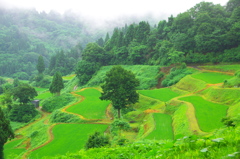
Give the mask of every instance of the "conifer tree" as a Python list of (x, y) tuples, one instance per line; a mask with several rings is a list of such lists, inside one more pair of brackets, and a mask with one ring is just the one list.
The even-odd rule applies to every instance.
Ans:
[(107, 33), (105, 39), (104, 43), (105, 43), (110, 39), (109, 34), (110, 33)]
[(38, 61), (37, 66), (36, 66), (39, 73), (40, 74), (44, 72), (45, 68), (44, 59), (43, 61), (43, 56), (40, 55), (38, 58)]
[(6, 142), (7, 142), (8, 138), (12, 139), (14, 138), (14, 134), (10, 125), (10, 124), (9, 120), (6, 119), (2, 110), (0, 106), (0, 159), (3, 159), (4, 158), (3, 149), (4, 149), (3, 147)]
[(56, 72), (53, 77), (53, 79), (49, 89), (52, 94), (55, 94), (60, 95), (61, 89), (65, 88), (64, 87), (62, 76), (60, 72)]

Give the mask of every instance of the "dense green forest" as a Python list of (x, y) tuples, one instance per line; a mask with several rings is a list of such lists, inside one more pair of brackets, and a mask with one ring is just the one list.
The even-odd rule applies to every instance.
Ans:
[[(239, 61), (239, 55), (234, 48), (238, 47), (240, 38), (239, 31), (240, 21), (239, 23), (240, 12), (239, 1), (231, 0), (226, 6), (216, 5), (210, 2), (202, 2), (196, 5), (185, 12), (179, 14), (175, 17), (171, 16), (166, 20), (160, 21), (156, 27), (150, 26), (148, 22), (143, 21), (138, 24), (132, 24), (123, 28), (115, 28), (112, 36), (106, 35), (106, 40), (100, 39), (96, 42), (101, 46), (103, 50), (95, 51), (91, 54), (89, 50), (94, 48), (94, 44), (88, 44), (83, 55), (83, 59), (90, 61), (98, 62), (105, 65), (112, 64), (139, 64), (166, 65), (181, 62), (191, 63), (222, 62), (235, 62)], [(90, 56), (96, 56), (93, 58)]]
[[(1, 59), (0, 68), (0, 72), (1, 76), (6, 76), (17, 77), (21, 79), (29, 79), (35, 71), (37, 60), (39, 55), (43, 55), (46, 66), (49, 66), (51, 56), (54, 56), (53, 59), (62, 61), (58, 57), (63, 55), (65, 66), (63, 67), (71, 67), (67, 70), (60, 70), (65, 74), (73, 71), (73, 66), (69, 66), (67, 65), (76, 63), (81, 55), (82, 48), (89, 42), (93, 41), (103, 34), (97, 30), (93, 32), (89, 29), (85, 21), (81, 17), (68, 12), (62, 15), (56, 12), (52, 11), (48, 13), (42, 12), (38, 12), (34, 9), (29, 10), (19, 9), (5, 9), (0, 7), (0, 61)], [(52, 70), (53, 64), (51, 64), (49, 72), (50, 74)], [(55, 67), (59, 67), (58, 62)]]

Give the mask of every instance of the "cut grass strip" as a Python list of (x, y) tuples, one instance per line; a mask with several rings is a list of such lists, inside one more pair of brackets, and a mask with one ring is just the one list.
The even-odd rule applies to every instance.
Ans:
[(194, 105), (196, 117), (198, 121), (201, 130), (202, 130), (206, 132), (209, 132), (215, 129), (219, 128), (223, 126), (223, 123), (221, 122), (222, 118), (226, 116), (228, 107), (224, 105), (219, 104), (210, 102), (203, 99), (202, 97), (198, 96), (187, 96), (189, 97), (184, 97), (179, 99), (185, 101), (192, 103)]
[(203, 66), (199, 66), (199, 68), (201, 68), (211, 70), (228, 71), (229, 73), (229, 71), (231, 72), (235, 72), (239, 70), (240, 70), (240, 65), (239, 64), (237, 65), (213, 65)]
[(59, 155), (63, 155), (69, 152), (71, 153), (76, 152), (83, 148), (88, 139), (88, 136), (92, 134), (96, 131), (103, 132), (107, 129), (108, 125), (94, 124), (59, 124), (61, 125), (56, 125), (53, 129), (54, 140), (45, 146), (32, 152), (30, 155), (30, 158), (38, 158), (47, 157)]
[(158, 113), (154, 113), (153, 116), (154, 116), (155, 124), (155, 129), (145, 138), (147, 139), (164, 140), (173, 140), (174, 136), (173, 134), (172, 123), (172, 119), (170, 115)]
[(146, 90), (140, 90), (138, 91), (139, 93), (149, 97), (157, 99), (161, 101), (166, 102), (175, 97), (179, 96), (179, 94), (175, 92), (174, 92), (169, 88), (160, 88), (162, 89)]
[(75, 93), (85, 97), (85, 100), (82, 102), (72, 106), (67, 109), (66, 111), (78, 114), (84, 116), (85, 118), (92, 119), (102, 119), (106, 118), (105, 116), (105, 112), (107, 107), (110, 103), (110, 101), (103, 101), (99, 99), (99, 98), (101, 94), (98, 90), (94, 89), (86, 89), (80, 92), (77, 92)]
[(187, 105), (183, 104), (174, 112), (173, 119), (174, 135), (174, 136), (181, 135), (192, 135), (192, 133), (190, 129), (190, 124), (188, 119), (186, 115), (187, 113), (187, 109), (188, 109)]
[(193, 74), (192, 77), (198, 79), (199, 79), (208, 83), (212, 84), (223, 83), (224, 81), (224, 80), (232, 78), (233, 76), (228, 75), (214, 72), (201, 72), (203, 73)]

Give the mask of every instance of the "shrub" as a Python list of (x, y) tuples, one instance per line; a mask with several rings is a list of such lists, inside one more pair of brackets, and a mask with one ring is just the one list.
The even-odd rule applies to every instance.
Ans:
[(44, 100), (42, 103), (42, 109), (48, 112), (52, 112), (57, 109), (61, 108), (65, 106), (71, 102), (75, 99), (74, 96), (70, 95), (72, 94), (67, 93), (65, 94), (60, 95), (62, 96), (53, 96)]
[(89, 136), (88, 140), (85, 146), (86, 149), (95, 148), (97, 148), (105, 146), (110, 145), (110, 142), (108, 137), (100, 134), (100, 132), (95, 132), (94, 134)]
[(191, 74), (195, 71), (185, 68), (185, 65), (184, 64), (182, 65), (178, 68), (175, 68), (175, 67), (171, 69), (170, 74), (166, 76), (166, 78), (162, 81), (161, 85), (165, 87), (173, 85), (180, 81), (181, 79), (187, 75)]
[(77, 123), (82, 121), (79, 117), (72, 114), (68, 114), (61, 111), (61, 110), (58, 109), (56, 110), (52, 113), (50, 118), (50, 122), (55, 123)]
[(35, 108), (33, 104), (29, 103), (25, 104), (15, 105), (13, 107), (9, 113), (9, 117), (11, 121), (22, 122), (26, 122), (24, 123), (28, 122), (34, 118), (38, 113)]

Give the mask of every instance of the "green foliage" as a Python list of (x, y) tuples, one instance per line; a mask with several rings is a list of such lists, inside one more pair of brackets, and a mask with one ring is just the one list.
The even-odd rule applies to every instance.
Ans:
[(60, 72), (56, 72), (53, 77), (52, 82), (49, 88), (50, 92), (53, 94), (61, 95), (60, 94), (60, 92), (64, 87), (62, 76)]
[(9, 118), (11, 121), (20, 122), (24, 122), (26, 123), (32, 120), (38, 113), (35, 108), (33, 104), (29, 103), (23, 103), (25, 104), (16, 105), (18, 104), (13, 105), (12, 108), (9, 113)]
[(99, 65), (95, 63), (92, 63), (84, 60), (80, 60), (82, 61), (79, 61), (75, 70), (76, 76), (77, 76), (79, 80), (79, 84), (81, 85), (85, 85), (92, 77), (95, 72), (99, 69)]
[(105, 116), (105, 112), (107, 107), (110, 103), (110, 101), (103, 101), (99, 99), (99, 98), (101, 94), (98, 90), (89, 88), (84, 90), (85, 91), (77, 92), (77, 94), (82, 96), (85, 98), (84, 101), (83, 101), (68, 108), (67, 111), (70, 112), (82, 115), (83, 116), (86, 118), (91, 119), (102, 119), (106, 118)]
[(44, 72), (45, 68), (44, 59), (43, 61), (43, 56), (39, 56), (38, 58), (38, 62), (36, 67), (39, 73), (40, 74)]
[(98, 148), (86, 150), (81, 150), (76, 153), (69, 153), (64, 156), (58, 156), (54, 158), (69, 159), (79, 158), (86, 159), (98, 159), (107, 157), (112, 159), (127, 158), (137, 158), (141, 159), (148, 158), (169, 158), (170, 155), (174, 159), (190, 157), (191, 158), (239, 158), (239, 136), (238, 134), (240, 129), (239, 127), (234, 129), (221, 129), (215, 132), (212, 136), (208, 137), (186, 136), (176, 139), (178, 140), (170, 141), (163, 140), (159, 141), (152, 141), (148, 140), (140, 141), (130, 144), (123, 146), (114, 147), (110, 148)]
[(149, 97), (157, 99), (161, 101), (166, 102), (173, 98), (178, 96), (179, 94), (173, 91), (169, 88), (163, 88), (159, 89), (147, 90), (142, 90), (138, 91), (139, 93)]
[[(140, 82), (140, 85), (136, 88), (139, 89), (148, 89), (156, 86), (158, 81), (159, 76), (158, 75), (160, 67), (158, 66), (140, 65), (122, 65), (123, 68), (130, 71), (134, 73), (136, 77)], [(94, 86), (98, 86), (104, 83), (104, 79), (106, 78), (106, 72), (110, 71), (110, 69), (114, 66), (103, 66), (105, 67), (101, 67), (101, 68), (91, 79), (88, 83), (87, 86), (90, 87)]]
[(184, 97), (179, 99), (192, 103), (195, 109), (196, 117), (198, 121), (201, 130), (208, 132), (212, 131), (223, 126), (223, 124), (221, 121), (222, 118), (226, 116), (228, 107), (224, 105), (219, 104), (210, 102), (205, 100), (202, 98), (198, 96), (190, 96), (188, 97)]
[(54, 113), (51, 114), (50, 121), (52, 123), (77, 123), (81, 122), (81, 119), (79, 117), (72, 114), (65, 113), (58, 109), (52, 112)]
[(240, 87), (240, 71), (237, 71), (235, 74), (235, 76), (231, 78), (224, 81), (223, 87), (227, 88), (231, 88), (236, 87), (234, 88), (239, 87)]
[(120, 118), (120, 110), (130, 104), (134, 104), (138, 101), (139, 97), (138, 93), (136, 91), (136, 87), (139, 86), (139, 80), (137, 80), (134, 74), (130, 71), (128, 71), (124, 69), (120, 66), (114, 66), (110, 71), (106, 73), (105, 83), (101, 86), (103, 91), (103, 92), (100, 98), (102, 100), (109, 100), (111, 101), (114, 108), (118, 110), (118, 118)]
[(116, 121), (115, 119), (113, 123), (111, 123), (111, 129), (110, 130), (113, 135), (117, 135), (117, 133), (118, 131), (121, 136), (121, 130), (125, 130), (126, 131), (130, 129), (130, 126), (128, 122), (118, 119)]
[(57, 109), (61, 108), (65, 106), (71, 102), (75, 99), (74, 96), (70, 95), (72, 94), (67, 93), (65, 94), (60, 95), (62, 96), (53, 96), (46, 99), (42, 102), (42, 109), (48, 112), (52, 112)]
[(108, 137), (101, 134), (100, 132), (96, 131), (94, 134), (90, 135), (86, 143), (85, 148), (88, 149), (93, 148), (97, 148), (104, 147), (110, 145), (110, 142)]
[(35, 98), (33, 97), (36, 97), (38, 95), (35, 89), (29, 85), (24, 83), (20, 85), (14, 89), (13, 93), (13, 97), (19, 99), (19, 102), (22, 103), (26, 103), (31, 102), (29, 101)]
[(10, 125), (10, 122), (9, 121), (3, 113), (2, 109), (1, 108), (0, 106), (0, 128), (1, 126), (0, 132), (1, 136), (0, 137), (0, 158), (3, 158), (3, 147), (4, 143), (6, 143), (9, 137), (9, 139), (10, 139), (14, 138), (14, 134)]
[(180, 81), (181, 79), (187, 75), (194, 73), (196, 71), (187, 68), (183, 68), (179, 67), (181, 68), (172, 68), (169, 75), (167, 75), (165, 79), (162, 81), (161, 85), (165, 87), (173, 85)]
[(155, 128), (146, 138), (146, 139), (163, 140), (173, 140), (174, 137), (172, 125), (172, 117), (170, 115), (158, 113), (154, 113), (153, 116), (154, 116), (155, 124)]

